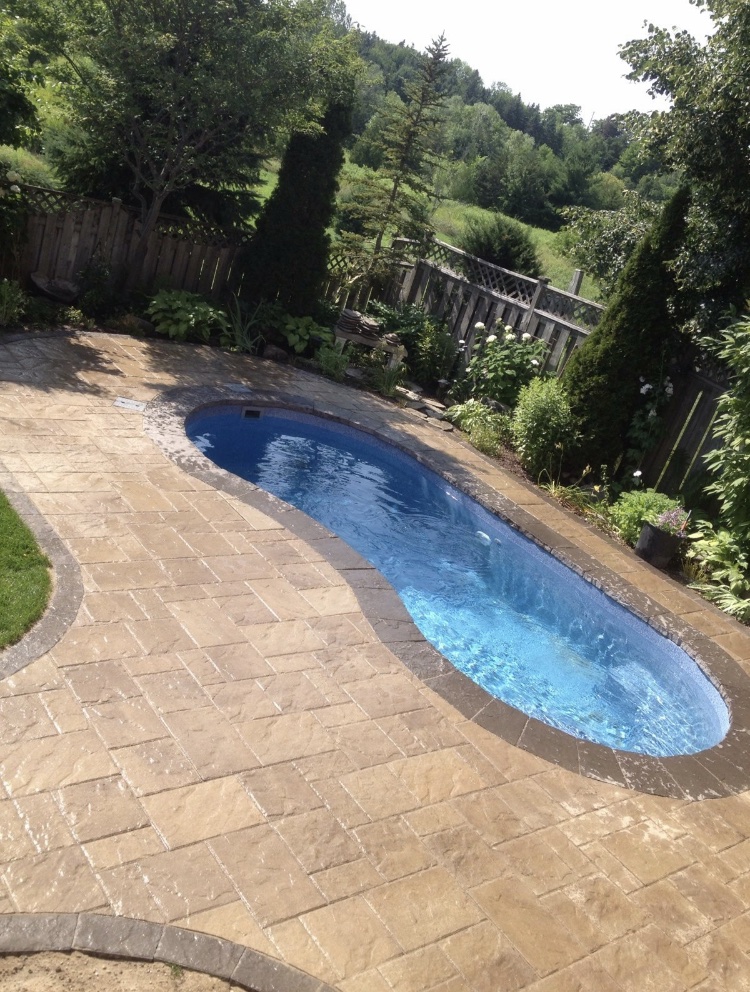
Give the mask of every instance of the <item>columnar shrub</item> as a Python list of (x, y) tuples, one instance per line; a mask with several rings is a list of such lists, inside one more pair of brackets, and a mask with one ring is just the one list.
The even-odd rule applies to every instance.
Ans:
[(644, 376), (648, 383), (660, 382), (669, 360), (680, 348), (680, 337), (673, 305), (676, 288), (670, 262), (677, 254), (684, 229), (689, 195), (685, 190), (678, 192), (665, 208), (661, 218), (632, 255), (619, 280), (613, 297), (599, 324), (580, 348), (570, 358), (563, 377), (563, 382), (581, 433), (580, 454), (571, 467), (580, 468), (585, 464), (615, 467), (627, 445), (627, 436), (635, 414), (644, 401), (641, 391)]

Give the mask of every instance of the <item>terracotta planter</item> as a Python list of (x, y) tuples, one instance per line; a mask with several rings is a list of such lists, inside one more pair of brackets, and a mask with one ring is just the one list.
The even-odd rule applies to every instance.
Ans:
[(678, 535), (672, 534), (662, 530), (650, 523), (644, 523), (637, 543), (635, 547), (635, 553), (644, 560), (658, 568), (665, 568), (680, 548), (683, 538)]

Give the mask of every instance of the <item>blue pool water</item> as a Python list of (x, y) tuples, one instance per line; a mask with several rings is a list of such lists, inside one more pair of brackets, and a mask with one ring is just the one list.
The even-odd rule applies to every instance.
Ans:
[(255, 419), (244, 418), (240, 406), (201, 410), (189, 419), (186, 432), (200, 450), (218, 465), (294, 505), (342, 537), (390, 581), (423, 634), (452, 663), (490, 693), (531, 716), (578, 737), (628, 751), (657, 756), (693, 753), (717, 744), (728, 731), (728, 711), (719, 693), (687, 654), (468, 497), (400, 451), (352, 428), (291, 411), (265, 410)]

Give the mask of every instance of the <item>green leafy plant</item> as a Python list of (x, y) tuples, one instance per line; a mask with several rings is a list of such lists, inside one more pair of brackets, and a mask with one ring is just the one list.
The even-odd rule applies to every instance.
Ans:
[(235, 351), (244, 352), (252, 354), (258, 352), (265, 339), (264, 329), (265, 323), (265, 305), (261, 303), (251, 307), (234, 295), (228, 300), (226, 312), (227, 325), (220, 338), (221, 345)]
[(226, 314), (197, 294), (179, 290), (163, 289), (158, 292), (146, 311), (153, 322), (158, 333), (166, 334), (172, 339), (183, 341), (191, 340), (208, 341), (214, 331), (226, 333), (228, 326)]
[(395, 397), (397, 387), (403, 382), (406, 376), (406, 367), (401, 363), (395, 366), (381, 365), (375, 366), (370, 374), (370, 380), (374, 388), (382, 395), (388, 398)]
[(452, 406), (445, 413), (445, 419), (454, 424), (467, 434), (471, 444), (479, 450), (488, 455), (495, 456), (501, 447), (512, 445), (511, 419), (508, 415), (496, 412), (480, 400), (470, 399), (463, 403)]
[(447, 329), (430, 321), (426, 321), (411, 348), (407, 348), (408, 354), (407, 365), (417, 382), (431, 387), (441, 380), (449, 377), (454, 367), (458, 351), (458, 347), (453, 337)]
[(350, 364), (349, 349), (345, 348), (341, 350), (334, 345), (327, 344), (322, 346), (318, 350), (315, 357), (324, 375), (338, 382), (344, 381), (346, 370)]
[[(458, 391), (468, 391), (473, 398), (486, 397), (511, 408), (515, 406), (521, 389), (540, 373), (547, 345), (525, 333), (519, 338), (514, 330), (498, 321), (494, 332), (485, 337), (481, 337), (474, 347), (472, 356), (466, 368), (463, 382), (458, 385)], [(474, 327), (482, 335), (486, 327), (480, 323)]]
[(296, 317), (287, 314), (280, 321), (278, 329), (287, 344), (296, 354), (301, 355), (311, 347), (315, 342), (332, 343), (335, 338), (331, 330), (320, 325), (310, 316)]
[(660, 514), (680, 507), (679, 501), (652, 489), (624, 491), (609, 509), (609, 516), (621, 538), (629, 545), (634, 546), (638, 539), (644, 522), (655, 520)]
[(557, 478), (561, 461), (566, 450), (577, 441), (575, 423), (565, 391), (558, 380), (537, 378), (521, 388), (512, 421), (512, 433), (522, 465), (535, 479), (546, 473), (549, 478)]
[(16, 323), (25, 309), (27, 297), (17, 282), (5, 279), (0, 282), (0, 327), (5, 327)]
[(695, 579), (690, 585), (724, 611), (744, 623), (750, 622), (750, 553), (747, 543), (741, 540), (729, 529), (715, 527), (707, 521), (702, 521), (698, 530), (690, 535), (691, 542), (686, 552), (686, 557), (692, 568)]

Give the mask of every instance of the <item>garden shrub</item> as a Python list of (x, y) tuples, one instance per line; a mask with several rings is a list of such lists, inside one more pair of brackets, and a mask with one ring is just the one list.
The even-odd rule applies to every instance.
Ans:
[(456, 362), (458, 347), (453, 337), (446, 328), (426, 320), (411, 347), (407, 349), (407, 365), (411, 373), (418, 383), (427, 386), (434, 386), (441, 380), (449, 378)]
[[(546, 347), (544, 343), (535, 339), (529, 334), (525, 334), (519, 339), (513, 329), (498, 322), (495, 332), (475, 343), (472, 356), (466, 368), (464, 379), (457, 388), (464, 396), (467, 392), (474, 398), (487, 398), (511, 408), (516, 404), (520, 392), (540, 371)], [(475, 326), (480, 333), (484, 331), (484, 325), (480, 324)]]
[(146, 311), (154, 324), (156, 331), (177, 340), (208, 341), (213, 331), (227, 332), (227, 319), (224, 312), (197, 294), (179, 290), (162, 289), (156, 294)]
[(522, 274), (536, 278), (541, 274), (541, 263), (534, 244), (527, 230), (520, 223), (497, 213), (489, 217), (471, 218), (467, 225), (460, 246), (466, 252), (500, 267)]
[(0, 327), (5, 327), (16, 323), (25, 309), (27, 297), (17, 282), (2, 278), (0, 282)]
[(627, 544), (634, 546), (638, 539), (644, 522), (653, 522), (661, 513), (680, 507), (680, 501), (652, 489), (624, 491), (609, 509), (609, 515), (619, 534)]
[(470, 443), (479, 450), (488, 455), (496, 455), (501, 446), (512, 446), (513, 440), (511, 426), (511, 418), (506, 414), (496, 412), (480, 400), (470, 399), (463, 403), (452, 406), (445, 413), (445, 419), (457, 426), (468, 435)]
[(535, 479), (546, 473), (550, 479), (556, 477), (565, 452), (576, 440), (575, 422), (565, 393), (558, 379), (545, 379), (537, 378), (524, 386), (520, 392), (512, 420), (512, 433), (521, 464)]
[(324, 344), (317, 351), (315, 357), (323, 374), (327, 377), (339, 382), (343, 381), (350, 362), (349, 349), (345, 348), (341, 350), (333, 344)]

